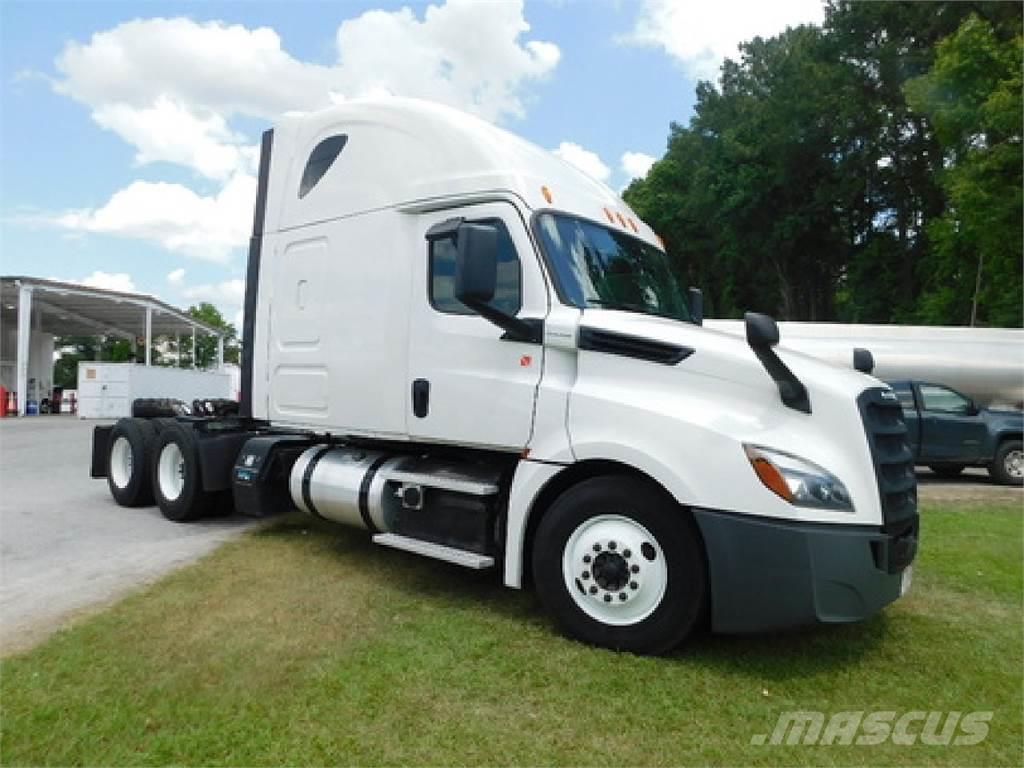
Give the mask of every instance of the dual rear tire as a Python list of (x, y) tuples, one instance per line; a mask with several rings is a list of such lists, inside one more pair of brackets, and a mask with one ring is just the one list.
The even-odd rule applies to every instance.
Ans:
[(107, 468), (108, 487), (115, 501), (122, 506), (139, 507), (156, 503), (165, 517), (176, 522), (193, 521), (209, 514), (221, 495), (204, 491), (200, 472), (197, 440), (193, 429), (170, 418), (152, 419), (130, 418), (118, 420), (110, 434)]

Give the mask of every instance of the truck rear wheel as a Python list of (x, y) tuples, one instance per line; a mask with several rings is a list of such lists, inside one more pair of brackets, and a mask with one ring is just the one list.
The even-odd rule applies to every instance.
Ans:
[(145, 506), (153, 503), (153, 497), (150, 473), (151, 456), (155, 439), (155, 431), (152, 425), (143, 419), (128, 418), (119, 420), (114, 426), (110, 434), (107, 467), (108, 486), (112, 496), (119, 505), (129, 507)]
[(989, 474), (998, 482), (1005, 485), (1024, 485), (1024, 444), (1018, 439), (1005, 440), (999, 445), (992, 463), (989, 466)]
[(707, 602), (706, 564), (697, 529), (690, 515), (659, 489), (638, 478), (621, 475), (588, 479), (564, 492), (548, 510), (536, 533), (532, 564), (535, 584), (541, 602), (564, 631), (583, 641), (610, 648), (648, 654), (666, 653), (687, 638), (697, 625)]
[(198, 519), (207, 513), (212, 502), (212, 495), (203, 490), (200, 473), (198, 452), (194, 431), (189, 427), (180, 423), (165, 424), (157, 439), (152, 464), (152, 485), (155, 498), (162, 513), (167, 519), (177, 522), (185, 522)]

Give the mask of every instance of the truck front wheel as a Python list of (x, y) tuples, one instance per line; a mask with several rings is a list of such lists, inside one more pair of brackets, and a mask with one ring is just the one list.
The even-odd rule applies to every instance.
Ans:
[(992, 462), (989, 466), (989, 473), (997, 482), (1007, 485), (1024, 485), (1024, 445), (1020, 439), (1003, 440), (999, 446)]
[(166, 424), (157, 438), (152, 465), (152, 484), (155, 498), (162, 513), (167, 519), (177, 522), (186, 522), (205, 516), (212, 501), (212, 495), (203, 490), (200, 474), (198, 449), (192, 429), (177, 422)]
[(647, 654), (665, 653), (686, 639), (698, 624), (707, 602), (707, 570), (698, 531), (689, 513), (659, 489), (639, 478), (622, 475), (587, 479), (563, 493), (549, 508), (536, 532), (533, 559), (534, 582), (541, 602), (565, 632), (583, 641), (615, 649)]
[(150, 474), (151, 457), (155, 434), (153, 426), (145, 420), (133, 418), (120, 419), (114, 426), (110, 434), (107, 467), (108, 486), (112, 496), (119, 505), (129, 507), (145, 506), (153, 502)]

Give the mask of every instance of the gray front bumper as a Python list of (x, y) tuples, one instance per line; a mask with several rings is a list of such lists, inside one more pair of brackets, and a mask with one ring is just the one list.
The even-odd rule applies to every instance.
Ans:
[(864, 619), (900, 597), (902, 570), (916, 553), (916, 529), (898, 538), (887, 534), (879, 528), (791, 522), (701, 509), (693, 510), (707, 549), (711, 594), (711, 618), (713, 631), (732, 633), (770, 631), (817, 623), (842, 623)]

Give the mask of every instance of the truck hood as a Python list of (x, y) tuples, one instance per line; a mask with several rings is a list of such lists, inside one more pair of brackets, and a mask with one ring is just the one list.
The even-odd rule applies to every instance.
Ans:
[[(583, 311), (580, 329), (593, 329), (682, 346), (693, 350), (693, 354), (680, 364), (689, 373), (715, 378), (765, 393), (774, 392), (774, 399), (783, 407), (775, 384), (744, 338), (671, 319), (616, 310), (590, 308)], [(811, 396), (811, 407), (814, 408), (814, 392), (826, 392), (833, 396), (854, 399), (868, 387), (889, 387), (876, 379), (850, 368), (840, 367), (786, 348), (784, 337), (775, 350), (782, 360), (804, 384)]]

